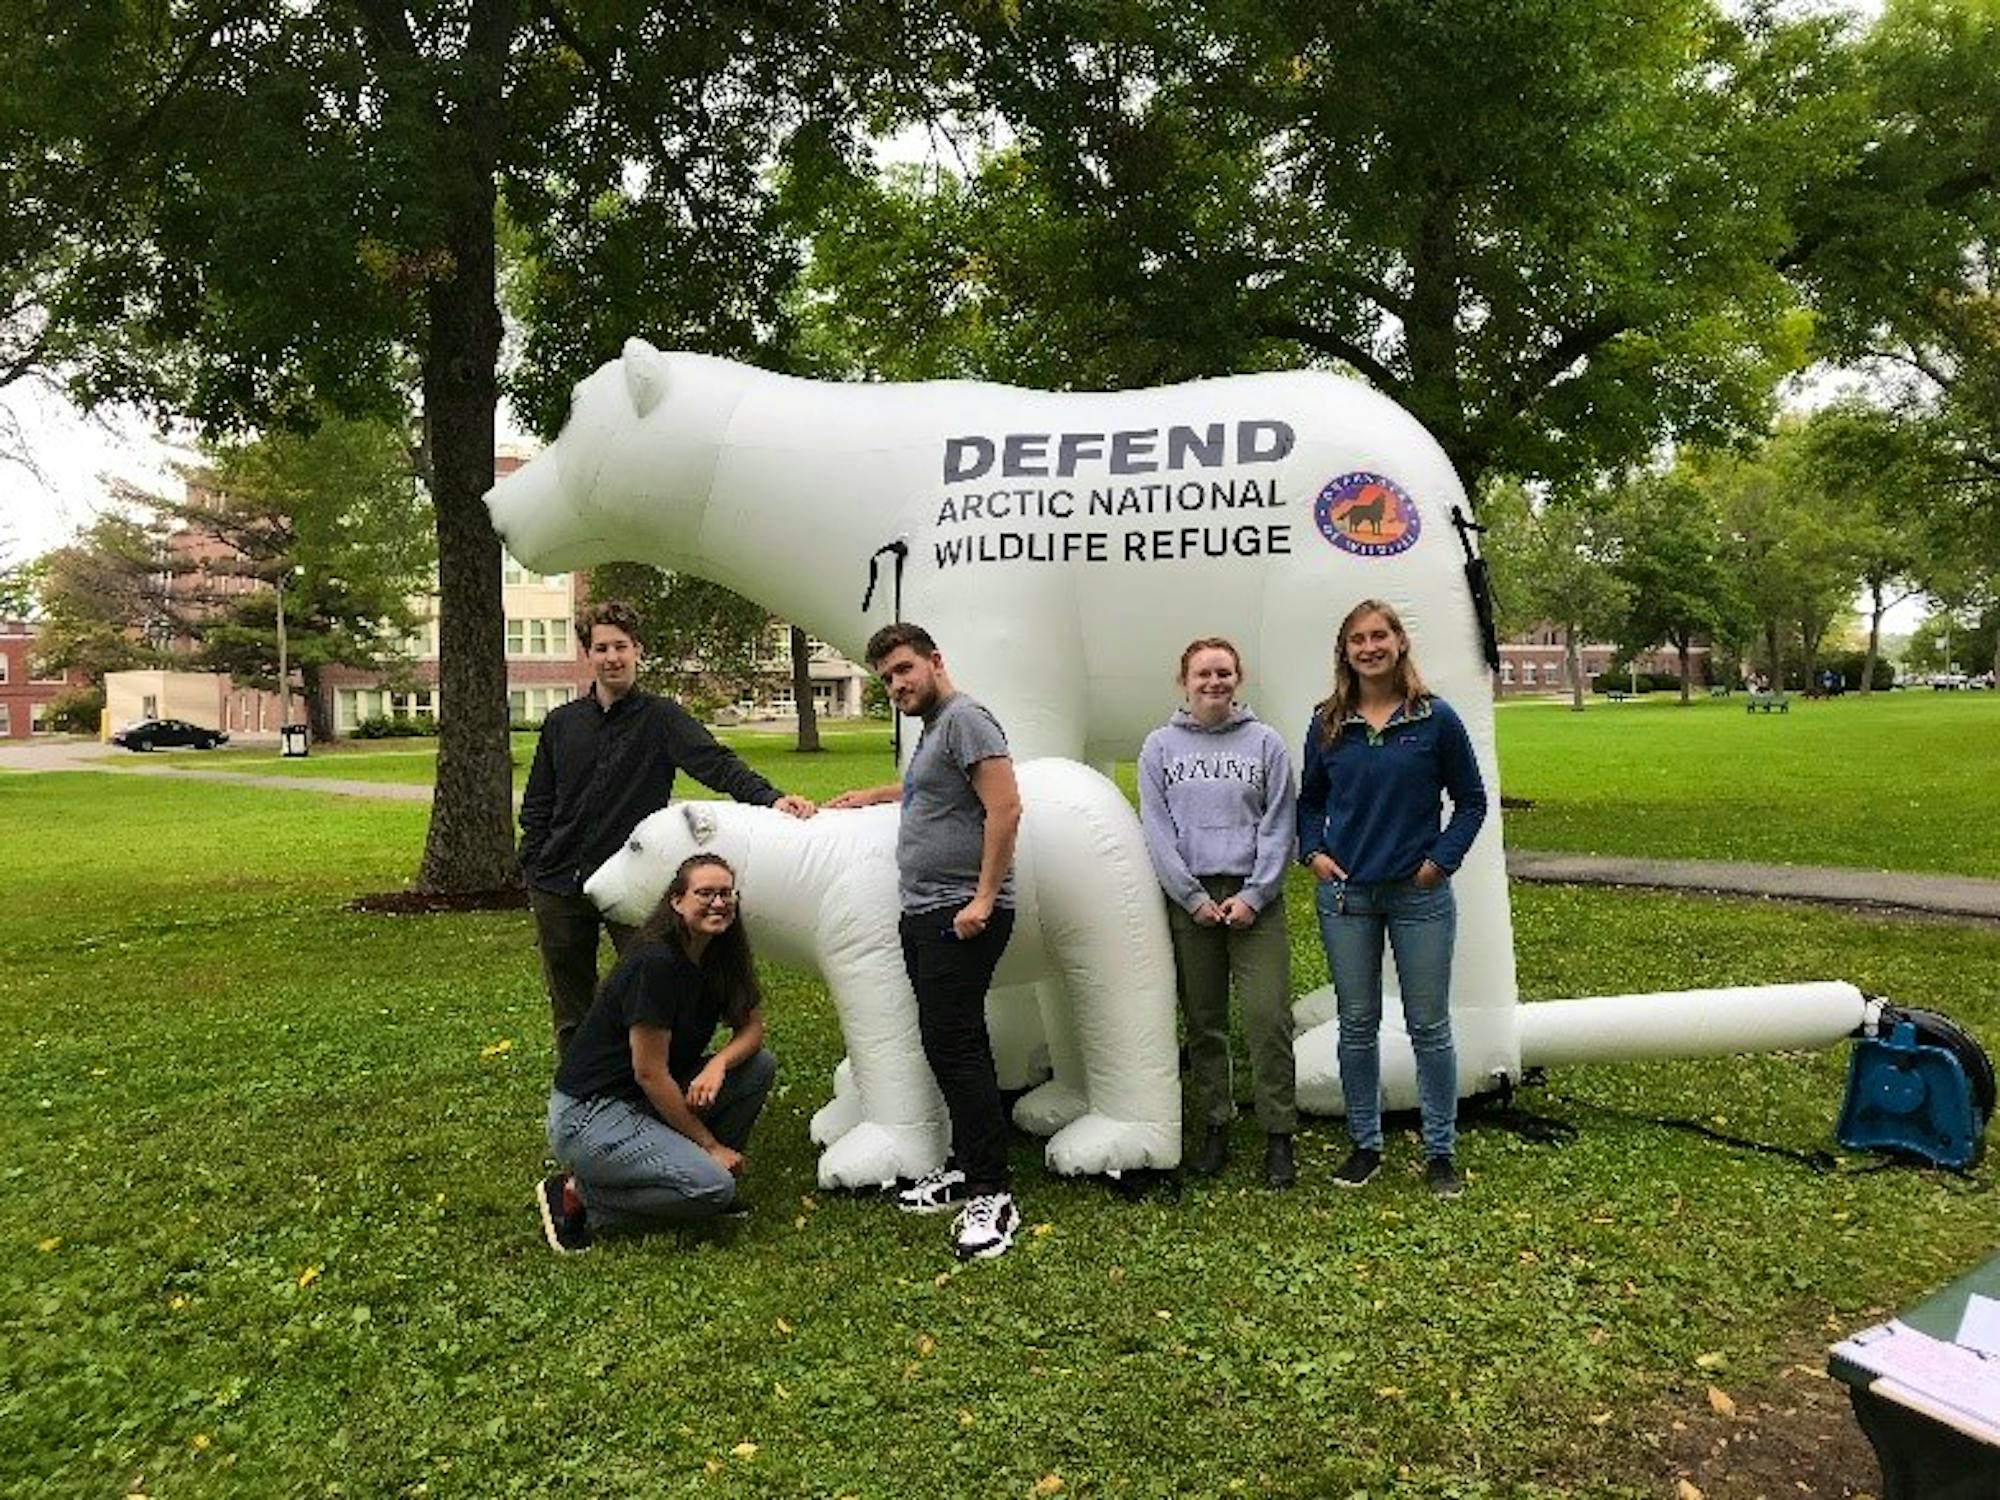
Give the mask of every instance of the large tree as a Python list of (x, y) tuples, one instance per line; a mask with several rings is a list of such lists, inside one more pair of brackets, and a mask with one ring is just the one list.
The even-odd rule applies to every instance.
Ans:
[[(330, 738), (333, 728), (321, 684), (325, 667), (342, 666), (373, 670), (407, 666), (407, 639), (422, 622), (412, 600), (428, 592), (435, 565), (432, 533), (405, 435), (391, 424), (331, 418), (306, 435), (281, 431), (216, 446), (206, 468), (190, 471), (186, 498), (154, 501), (155, 508), (183, 532), (221, 544), (178, 562), (178, 591), (199, 663), (248, 685), (279, 691), (281, 668), (300, 673), (314, 737)], [(243, 592), (239, 578), (254, 579), (270, 587)], [(279, 608), (283, 609), (284, 643), (279, 640)]]
[(106, 672), (161, 665), (168, 660), (170, 647), (182, 630), (170, 583), (166, 526), (158, 515), (130, 515), (110, 511), (94, 520), (69, 542), (39, 557), (30, 571), (39, 610), (37, 661), (48, 672), (74, 672), (91, 685), (100, 685)]
[(1833, 20), (1782, 20), (1767, 6), (1729, 14), (1704, 0), (1632, 7), (1612, 0), (1441, 5), (1422, 0), (1351, 0), (1310, 8), (1264, 0), (1195, 9), (1161, 0), (979, 9), (961, 59), (970, 99), (1007, 125), (1007, 144), (971, 170), (864, 184), (820, 217), (820, 297), (806, 307), (869, 372), (984, 374), (1044, 384), (1130, 386), (1277, 365), (1344, 366), (1406, 405), (1433, 430), (1475, 492), (1487, 473), (1564, 478), (1638, 461), (1662, 438), (1760, 425), (1774, 376), (1802, 358), (1805, 334), (1780, 264), (1796, 244), (1790, 208), (1846, 160), (1866, 113), (1850, 50)]
[(1677, 651), (1681, 704), (1690, 702), (1690, 652), (1698, 636), (1727, 637), (1735, 631), (1743, 608), (1724, 560), (1721, 529), (1709, 496), (1684, 468), (1635, 476), (1620, 488), (1609, 523), (1617, 538), (1613, 571), (1627, 592), (1616, 636), (1622, 649), (1631, 654), (1665, 640)]
[(1586, 701), (1581, 646), (1585, 639), (1609, 636), (1621, 625), (1631, 596), (1630, 585), (1616, 574), (1617, 538), (1604, 510), (1605, 496), (1593, 494), (1536, 502), (1522, 486), (1491, 485), (1481, 514), (1488, 531), (1483, 549), (1492, 570), (1499, 633), (1509, 636), (1545, 623), (1561, 632), (1573, 711), (1582, 711)]
[[(8, 35), (6, 60), (15, 73), (41, 56), (121, 59), (86, 132), (50, 115), (28, 139), (91, 161), (114, 161), (122, 240), (137, 245), (103, 321), (149, 357), (143, 368), (109, 357), (90, 365), (89, 390), (165, 395), (211, 430), (282, 424), (324, 407), (394, 418), (415, 407), (437, 537), (443, 715), (436, 792), (418, 884), (428, 888), (493, 888), (514, 878), (499, 553), (480, 498), (492, 481), (502, 335), (497, 245), (507, 203), (527, 282), (528, 415), (546, 432), (558, 422), (567, 384), (633, 333), (740, 353), (767, 330), (795, 252), (772, 220), (767, 168), (782, 157), (801, 175), (834, 153), (852, 108), (827, 60), (888, 50), (863, 7), (827, 7), (810, 0), (666, 10), (635, 0), (585, 6), (560, 0), (333, 0), (316, 6), (253, 0), (207, 9), (81, 0), (74, 6), (33, 6), (26, 38)], [(76, 247), (59, 223), (48, 237), (57, 256)]]

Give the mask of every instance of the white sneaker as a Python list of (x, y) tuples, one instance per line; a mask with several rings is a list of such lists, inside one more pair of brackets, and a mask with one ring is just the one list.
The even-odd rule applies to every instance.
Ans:
[(1020, 1217), (1010, 1193), (1003, 1192), (972, 1197), (954, 1222), (956, 1252), (961, 1259), (998, 1257), (1010, 1248), (1020, 1224)]
[(961, 1170), (950, 1167), (940, 1167), (920, 1178), (915, 1183), (896, 1192), (894, 1196), (897, 1207), (908, 1213), (931, 1214), (946, 1211), (966, 1200), (967, 1195), (965, 1174)]

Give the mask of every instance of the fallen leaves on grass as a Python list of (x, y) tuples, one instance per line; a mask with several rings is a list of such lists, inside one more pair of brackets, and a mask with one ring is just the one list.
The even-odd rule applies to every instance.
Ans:
[(1737, 1410), (1736, 1403), (1728, 1394), (1717, 1387), (1710, 1385), (1707, 1389), (1707, 1400), (1712, 1410), (1722, 1417), (1735, 1417)]
[(300, 1272), (296, 1281), (297, 1286), (302, 1289), (309, 1287), (319, 1280), (322, 1274), (322, 1268), (318, 1265), (309, 1265)]
[(504, 1055), (512, 1051), (514, 1045), (512, 1039), (503, 1037), (482, 1047), (479, 1054), (482, 1060), (490, 1059)]
[(1039, 1479), (1030, 1487), (1029, 1494), (1035, 1500), (1060, 1493), (1064, 1488), (1064, 1481), (1057, 1474), (1048, 1474)]

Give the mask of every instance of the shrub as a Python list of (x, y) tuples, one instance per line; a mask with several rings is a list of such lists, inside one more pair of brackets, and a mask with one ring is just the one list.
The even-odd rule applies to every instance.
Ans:
[[(1637, 692), (1672, 692), (1678, 694), (1680, 687), (1680, 679), (1677, 673), (1657, 673), (1641, 672), (1634, 674), (1628, 669), (1616, 669), (1596, 675), (1591, 681), (1591, 690), (1597, 694), (1612, 691), (1632, 692), (1636, 676)], [(1702, 685), (1697, 681), (1693, 686), (1697, 689)]]
[(50, 701), (44, 713), (43, 725), (48, 731), (93, 734), (99, 730), (105, 705), (105, 694), (102, 687), (90, 687), (59, 695)]
[(438, 733), (436, 721), (432, 718), (400, 716), (376, 716), (360, 721), (351, 732), (351, 738), (366, 740), (417, 737), (435, 737)]

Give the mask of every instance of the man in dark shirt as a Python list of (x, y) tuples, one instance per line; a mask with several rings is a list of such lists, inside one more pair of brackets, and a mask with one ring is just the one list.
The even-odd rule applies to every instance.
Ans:
[(605, 921), (582, 892), (583, 884), (647, 816), (668, 804), (677, 770), (684, 769), (703, 785), (747, 804), (770, 806), (802, 819), (817, 811), (812, 801), (780, 792), (719, 742), (679, 704), (637, 688), (637, 670), (642, 654), (637, 613), (628, 603), (607, 601), (589, 606), (577, 621), (577, 633), (588, 654), (594, 678), (592, 691), (552, 711), (544, 722), (522, 802), (520, 859), (530, 898), (551, 1006), (558, 1062), (591, 1005), (596, 986), (600, 927), (621, 951), (634, 929)]

